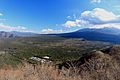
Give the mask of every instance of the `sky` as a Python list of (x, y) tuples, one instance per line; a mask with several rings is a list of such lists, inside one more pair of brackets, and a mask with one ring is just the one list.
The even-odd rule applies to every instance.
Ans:
[(63, 33), (75, 31), (84, 28), (96, 28), (111, 27), (120, 28), (120, 0), (0, 0), (0, 31), (13, 31), (28, 32), (32, 32), (44, 34), (53, 33)]

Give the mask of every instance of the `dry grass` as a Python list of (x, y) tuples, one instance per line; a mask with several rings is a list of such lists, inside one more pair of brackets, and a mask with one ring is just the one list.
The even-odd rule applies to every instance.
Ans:
[(52, 66), (46, 64), (33, 66), (33, 65), (25, 63), (24, 66), (19, 66), (18, 68), (14, 68), (7, 66), (9, 67), (4, 67), (4, 68), (0, 70), (0, 80), (79, 80), (79, 79), (81, 80), (79, 76), (70, 76), (69, 73), (70, 71), (69, 70), (65, 71), (66, 70), (61, 70), (61, 71)]
[[(112, 60), (108, 58), (106, 58), (104, 59), (99, 59), (95, 61), (96, 60), (91, 60), (85, 64), (76, 69), (76, 68), (67, 69), (59, 70), (54, 67), (55, 66), (45, 64), (41, 65), (38, 65), (34, 66), (30, 64), (26, 63), (25, 64), (21, 66), (20, 67), (20, 64), (18, 68), (13, 68), (9, 66), (6, 66), (0, 70), (0, 80), (120, 80), (120, 76), (119, 75), (120, 71), (120, 67), (116, 64), (118, 63), (109, 62)], [(103, 60), (105, 61), (104, 64), (103, 62), (102, 64)]]

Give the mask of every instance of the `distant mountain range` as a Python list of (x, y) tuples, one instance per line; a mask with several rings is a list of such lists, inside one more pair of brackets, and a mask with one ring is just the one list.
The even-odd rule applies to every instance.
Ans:
[(0, 31), (0, 38), (8, 38), (15, 37), (12, 33), (3, 31)]
[(39, 36), (40, 34), (29, 32), (23, 32), (14, 31), (10, 32), (10, 33), (17, 36), (18, 37), (30, 37), (35, 36)]
[(87, 28), (78, 30), (77, 32), (87, 32), (85, 31), (90, 32), (95, 32), (107, 34), (116, 35), (120, 35), (120, 29), (114, 28), (110, 28), (104, 27), (106, 28)]
[[(68, 33), (54, 34), (46, 34), (49, 35), (54, 35), (67, 38), (82, 38), (87, 40), (96, 41), (110, 42), (115, 43), (120, 43), (120, 29), (114, 28), (98, 28), (100, 29), (92, 28), (83, 28), (85, 29), (81, 29), (77, 31)], [(5, 38), (20, 37), (32, 37), (39, 36), (42, 34), (38, 34), (30, 32), (20, 32), (14, 31), (10, 32), (0, 31), (0, 38)]]
[(38, 36), (40, 35), (35, 33), (29, 32), (20, 32), (14, 31), (8, 32), (4, 31), (0, 31), (0, 38), (8, 38), (21, 37), (27, 37)]
[(100, 29), (92, 28), (84, 28), (86, 29), (81, 29), (77, 31), (68, 33), (56, 34), (54, 34), (62, 37), (71, 38), (83, 38), (88, 40), (97, 41), (111, 42), (114, 43), (120, 43), (120, 29), (114, 28), (98, 28)]

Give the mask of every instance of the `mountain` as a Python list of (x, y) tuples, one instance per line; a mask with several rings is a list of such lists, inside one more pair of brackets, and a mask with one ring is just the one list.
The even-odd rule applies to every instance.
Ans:
[(119, 35), (120, 35), (120, 29), (114, 28), (110, 27), (112, 28), (103, 27), (105, 28), (97, 28), (99, 29), (95, 28), (87, 28), (76, 31), (79, 32), (86, 32), (84, 31), (91, 32), (97, 32), (106, 34)]
[[(101, 41), (106, 42), (117, 43), (118, 44), (119, 43), (120, 45), (120, 29), (114, 28), (98, 28), (100, 29), (92, 28), (83, 28), (85, 29), (81, 29), (77, 31), (68, 33), (54, 34), (49, 34), (47, 35), (52, 35), (68, 38), (82, 38), (87, 40), (96, 41)], [(40, 34), (29, 32), (22, 32), (12, 31), (10, 32), (0, 31), (0, 38), (4, 38), (17, 37), (34, 37), (42, 35)]]
[(8, 38), (15, 37), (14, 34), (10, 33), (11, 32), (0, 31), (0, 38)]
[(8, 32), (4, 31), (0, 31), (0, 38), (7, 38), (20, 37), (33, 37), (38, 36), (40, 35), (35, 33), (29, 32), (20, 32), (14, 31)]
[(23, 32), (11, 31), (13, 32), (9, 32), (17, 36), (18, 37), (27, 37), (38, 36), (40, 34), (29, 32)]
[(84, 28), (86, 29), (81, 29), (77, 31), (73, 32), (60, 34), (56, 34), (56, 35), (68, 38), (83, 38), (88, 40), (97, 41), (111, 42), (114, 43), (120, 43), (120, 29), (114, 28), (102, 28), (98, 29), (94, 28)]

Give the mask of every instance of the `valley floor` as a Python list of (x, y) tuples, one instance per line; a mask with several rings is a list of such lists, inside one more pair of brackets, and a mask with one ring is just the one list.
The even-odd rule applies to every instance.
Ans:
[[(0, 39), (0, 80), (120, 80), (120, 75), (119, 77), (120, 71), (120, 46), (118, 45), (113, 46), (113, 44), (96, 41), (89, 41), (81, 39), (74, 39), (66, 38), (68, 39), (57, 37), (48, 37), (43, 36), (45, 37), (28, 38), (24, 38), (4, 39)], [(38, 56), (39, 57), (47, 56), (46, 55), (50, 57), (51, 63), (45, 63), (41, 64), (39, 61), (35, 61), (36, 59), (39, 60)], [(30, 60), (30, 58), (34, 58), (34, 60)]]

